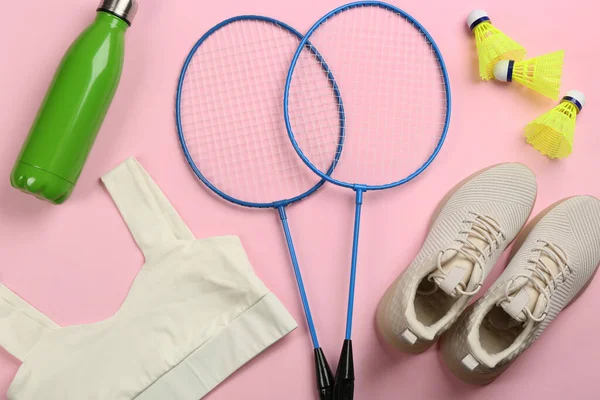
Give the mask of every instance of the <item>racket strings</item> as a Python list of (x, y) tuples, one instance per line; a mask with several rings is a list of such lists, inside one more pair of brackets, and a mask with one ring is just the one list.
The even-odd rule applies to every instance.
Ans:
[[(410, 175), (430, 158), (440, 140), (446, 125), (447, 104), (444, 74), (435, 50), (424, 33), (401, 15), (380, 7), (356, 7), (335, 15), (320, 25), (309, 38), (311, 45), (322, 55), (339, 87), (341, 96), (335, 100), (344, 104), (346, 126), (344, 148), (339, 165), (333, 173), (334, 178), (345, 182), (378, 185), (392, 183)], [(334, 132), (339, 123), (334, 117), (321, 115), (314, 105), (319, 103), (308, 100), (320, 96), (320, 90), (309, 77), (297, 78), (305, 73), (307, 57), (302, 53), (293, 71), (289, 92), (288, 114), (294, 136), (302, 152), (312, 164), (316, 164), (328, 154), (326, 150), (336, 139)]]
[[(289, 141), (282, 116), (282, 97), (286, 74), (293, 54), (299, 43), (299, 38), (274, 23), (252, 20), (234, 22), (217, 30), (203, 42), (194, 55), (187, 70), (181, 96), (180, 115), (187, 149), (197, 167), (208, 180), (220, 190), (235, 198), (246, 202), (267, 203), (291, 198), (308, 191), (318, 183), (319, 179), (302, 164)], [(322, 81), (327, 78), (321, 69)], [(330, 166), (333, 160), (332, 156), (328, 161)], [(330, 98), (329, 103), (335, 105)]]

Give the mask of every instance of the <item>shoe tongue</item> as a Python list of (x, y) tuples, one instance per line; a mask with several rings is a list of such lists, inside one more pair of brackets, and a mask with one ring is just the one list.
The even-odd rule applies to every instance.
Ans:
[[(511, 301), (504, 301), (501, 305), (505, 312), (517, 321), (523, 323), (527, 321), (527, 315), (525, 312), (525, 308), (529, 309), (535, 318), (539, 318), (543, 313), (546, 307), (547, 300), (529, 280), (523, 277), (518, 277), (513, 283), (509, 296), (513, 297)], [(560, 271), (559, 266), (551, 259), (544, 254), (539, 257), (539, 261), (549, 268), (556, 277)], [(543, 288), (547, 287), (546, 283), (536, 274), (532, 274), (532, 278)], [(549, 279), (550, 275), (543, 271), (540, 271)]]
[[(468, 291), (473, 290), (476, 285), (481, 279), (481, 270), (475, 267), (474, 262), (469, 258), (455, 249), (451, 248), (446, 250), (442, 256), (441, 261), (442, 270), (446, 273), (445, 278), (440, 281), (436, 281), (441, 290), (451, 296), (457, 297), (458, 293), (456, 289), (460, 286)], [(469, 236), (468, 240), (474, 245), (481, 249), (489, 247), (484, 241), (476, 237)], [(471, 253), (476, 257), (480, 256), (471, 249), (463, 249)]]

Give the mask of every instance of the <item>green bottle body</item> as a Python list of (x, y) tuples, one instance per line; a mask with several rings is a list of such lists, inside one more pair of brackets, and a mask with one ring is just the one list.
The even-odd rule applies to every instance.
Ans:
[(125, 33), (129, 25), (122, 19), (110, 13), (99, 11), (95, 20), (73, 43), (63, 58), (20, 153), (11, 174), (11, 184), (16, 188), (56, 204), (63, 203), (69, 197), (75, 186), (115, 94), (120, 78), (124, 62)]

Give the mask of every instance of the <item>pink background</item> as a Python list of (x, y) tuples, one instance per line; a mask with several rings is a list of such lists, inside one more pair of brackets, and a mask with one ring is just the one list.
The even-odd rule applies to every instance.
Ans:
[[(283, 20), (304, 32), (322, 14), (344, 2), (337, 0), (299, 1), (251, 0), (247, 1), (141, 0), (139, 15), (128, 35), (126, 66), (117, 96), (72, 199), (57, 208), (9, 188), (8, 174), (58, 62), (73, 38), (91, 21), (97, 0), (36, 1), (3, 3), (0, 117), (3, 138), (0, 153), (0, 281), (62, 325), (89, 323), (104, 319), (117, 311), (141, 265), (142, 257), (98, 178), (129, 156), (135, 156), (156, 180), (198, 237), (226, 234), (239, 234), (257, 273), (297, 319), (301, 328), (244, 367), (207, 397), (212, 400), (240, 398), (305, 400), (315, 398), (310, 343), (276, 213), (242, 209), (220, 201), (195, 180), (181, 154), (174, 127), (173, 108), (176, 79), (188, 50), (207, 29), (224, 19), (239, 14), (263, 14)], [(600, 281), (593, 282), (586, 294), (560, 316), (537, 343), (496, 382), (484, 388), (472, 388), (449, 375), (435, 349), (418, 356), (400, 355), (380, 342), (374, 328), (374, 310), (385, 289), (412, 259), (424, 239), (426, 223), (441, 196), (457, 181), (479, 169), (504, 161), (521, 161), (533, 169), (538, 176), (539, 190), (535, 213), (559, 199), (578, 194), (600, 195), (597, 154), (600, 143), (595, 128), (600, 122), (596, 47), (598, 3), (594, 0), (581, 0), (577, 2), (462, 0), (443, 2), (435, 7), (423, 0), (392, 0), (427, 27), (444, 54), (452, 83), (453, 113), (448, 140), (437, 160), (425, 174), (404, 187), (365, 196), (354, 333), (358, 399), (415, 399), (597, 398), (597, 364), (600, 359), (600, 341), (595, 337), (600, 325), (596, 308), (600, 297)], [(464, 24), (468, 11), (485, 7), (497, 25), (522, 43), (532, 56), (560, 49), (566, 49), (563, 91), (576, 88), (585, 92), (589, 101), (578, 122), (574, 154), (561, 162), (548, 161), (523, 142), (523, 126), (555, 103), (513, 87), (477, 80), (473, 40)], [(336, 363), (344, 332), (346, 297), (351, 241), (353, 197), (350, 191), (329, 186), (312, 198), (288, 210), (321, 341), (330, 360)], [(20, 364), (7, 354), (0, 352), (0, 399)], [(500, 273), (503, 258), (487, 283)]]

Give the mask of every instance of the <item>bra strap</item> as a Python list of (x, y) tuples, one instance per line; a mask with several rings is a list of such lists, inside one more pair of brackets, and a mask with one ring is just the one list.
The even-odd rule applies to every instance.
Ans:
[(29, 352), (47, 333), (60, 327), (34, 307), (30, 305), (2, 284), (0, 284), (0, 347), (2, 347), (9, 353), (22, 362)]
[(133, 158), (129, 158), (112, 171), (103, 176), (102, 180), (118, 208), (136, 242), (144, 254), (146, 258), (155, 251), (176, 240), (194, 240), (194, 236), (160, 189), (140, 164)]

